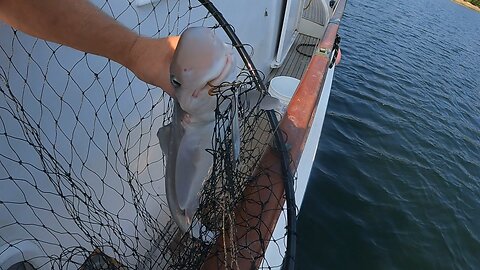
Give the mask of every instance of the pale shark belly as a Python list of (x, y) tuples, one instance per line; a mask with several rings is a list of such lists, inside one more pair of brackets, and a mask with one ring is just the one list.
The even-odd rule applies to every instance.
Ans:
[[(159, 139), (161, 148), (166, 157), (166, 175), (165, 182), (168, 205), (173, 219), (182, 232), (187, 232), (190, 228), (192, 224), (192, 220), (199, 206), (200, 197), (204, 181), (208, 179), (213, 161), (212, 155), (206, 151), (212, 147), (212, 135), (215, 122), (189, 122), (186, 118), (186, 114), (176, 102), (172, 123), (159, 129), (157, 135)], [(198, 238), (200, 224), (195, 224), (192, 232), (193, 236)]]
[(210, 169), (212, 165), (213, 161), (212, 155), (206, 151), (212, 147), (212, 136), (214, 125), (214, 121), (206, 123), (196, 123), (189, 126), (185, 129), (185, 133), (180, 143), (177, 154), (175, 178), (176, 186), (176, 191), (179, 207), (184, 210), (187, 217), (192, 218), (196, 211), (199, 205), (199, 199), (204, 181), (208, 178)]

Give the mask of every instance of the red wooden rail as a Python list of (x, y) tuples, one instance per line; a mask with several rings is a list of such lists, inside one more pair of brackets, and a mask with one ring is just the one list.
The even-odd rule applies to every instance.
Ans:
[[(280, 157), (275, 149), (269, 148), (260, 161), (256, 174), (256, 180), (248, 185), (244, 192), (245, 199), (238, 205), (235, 214), (235, 238), (233, 247), (229, 240), (219, 237), (202, 267), (203, 270), (226, 269), (258, 269), (284, 204), (285, 199)], [(302, 154), (322, 91), (330, 60), (330, 55), (339, 27), (339, 23), (344, 11), (346, 0), (339, 0), (323, 37), (317, 46), (309, 64), (280, 124), (280, 128), (286, 136), (286, 142), (290, 147), (291, 169), (292, 173), (296, 172), (298, 163)], [(233, 250), (237, 251), (234, 262), (229, 256)]]

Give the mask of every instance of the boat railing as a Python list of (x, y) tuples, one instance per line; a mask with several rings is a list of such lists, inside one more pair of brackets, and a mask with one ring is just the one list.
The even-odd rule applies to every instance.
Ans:
[[(285, 176), (282, 172), (282, 163), (281, 154), (276, 147), (270, 147), (263, 156), (256, 171), (255, 181), (249, 183), (244, 192), (244, 198), (235, 211), (236, 223), (235, 230), (237, 239), (228, 244), (224, 238), (225, 234), (218, 239), (202, 269), (206, 270), (221, 269), (228, 269), (233, 262), (226, 255), (234, 244), (239, 253), (234, 263), (238, 269), (257, 269), (260, 265), (277, 222), (285, 203), (285, 189), (284, 180)], [(309, 64), (285, 113), (279, 124), (279, 128), (288, 148), (290, 171), (295, 173), (313, 122), (316, 109), (321, 96), (327, 73), (335, 54), (334, 49), (340, 22), (344, 12), (346, 0), (338, 0), (323, 37), (317, 44)], [(294, 258), (284, 258), (284, 269), (294, 269), (287, 267), (293, 265)], [(293, 232), (294, 238), (297, 232)], [(289, 242), (295, 243), (295, 239)]]
[[(173, 100), (140, 80), (124, 67), (108, 59), (28, 36), (12, 28), (0, 25), (0, 231), (0, 270), (25, 261), (37, 269), (92, 269), (97, 263), (116, 269), (196, 269), (202, 265), (204, 269), (248, 269), (259, 268), (280, 214), (284, 211), (286, 200), (289, 223), (285, 239), (278, 240), (278, 245), (286, 246), (286, 254), (280, 254), (286, 268), (292, 268), (295, 254), (295, 205), (293, 195), (293, 179), (313, 118), (332, 56), (338, 26), (346, 0), (339, 0), (332, 19), (282, 120), (278, 123), (273, 113), (254, 109), (241, 111), (242, 148), (238, 162), (231, 156), (232, 129), (229, 125), (231, 114), (218, 115), (212, 149), (208, 149), (214, 158), (210, 178), (203, 187), (200, 205), (193, 220), (201, 222), (219, 238), (210, 242), (192, 236), (191, 232), (181, 231), (171, 218), (165, 191), (166, 159), (156, 135), (159, 129), (172, 122)], [(155, 37), (181, 34), (186, 28), (200, 25), (212, 28), (220, 35), (228, 34), (246, 64), (238, 68), (239, 74), (247, 74), (237, 89), (266, 91), (262, 76), (251, 64), (241, 42), (219, 28), (218, 11), (204, 10), (214, 7), (205, 0), (198, 0), (201, 4), (178, 0), (160, 1), (123, 1), (97, 0), (102, 9), (140, 34)], [(222, 102), (232, 102), (234, 95), (222, 97)], [(268, 148), (272, 137), (276, 140), (275, 146)], [(238, 0), (227, 5), (245, 5)], [(262, 9), (258, 16), (265, 17)]]

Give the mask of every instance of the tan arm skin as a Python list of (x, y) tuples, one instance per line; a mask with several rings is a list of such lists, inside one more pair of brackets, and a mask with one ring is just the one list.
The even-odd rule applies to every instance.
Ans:
[(112, 18), (105, 14), (87, 0), (0, 0), (0, 19), (13, 27), (33, 36), (65, 45), (86, 52), (107, 57), (125, 66), (146, 82), (160, 87), (171, 96), (175, 95), (170, 82), (169, 73), (169, 66), (178, 41), (178, 36), (155, 39), (140, 36), (121, 25)]

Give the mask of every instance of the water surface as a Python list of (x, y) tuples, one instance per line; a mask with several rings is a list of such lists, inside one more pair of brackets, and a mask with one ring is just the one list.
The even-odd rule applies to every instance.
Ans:
[(413, 0), (383, 1), (349, 0), (341, 27), (343, 60), (337, 70), (320, 144), (299, 220), (299, 250), (297, 260), (298, 269), (480, 269), (480, 14), (448, 0)]

